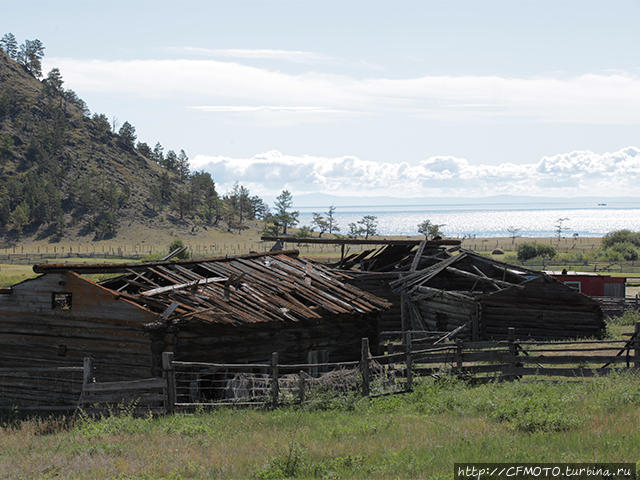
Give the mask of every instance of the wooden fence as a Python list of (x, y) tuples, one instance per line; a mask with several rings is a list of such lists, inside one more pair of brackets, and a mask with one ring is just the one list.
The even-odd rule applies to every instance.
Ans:
[(424, 337), (413, 340), (413, 332), (407, 332), (402, 343), (383, 355), (371, 355), (367, 338), (362, 339), (360, 361), (280, 364), (276, 352), (268, 363), (238, 364), (175, 361), (171, 352), (163, 353), (163, 377), (119, 382), (95, 382), (92, 376), (92, 361), (86, 358), (83, 366), (18, 369), (0, 369), (0, 407), (24, 410), (72, 410), (79, 407), (92, 412), (111, 412), (126, 409), (141, 412), (167, 413), (204, 407), (239, 406), (261, 406), (270, 407), (328, 400), (341, 393), (356, 392), (369, 397), (411, 392), (418, 377), (454, 375), (476, 383), (547, 377), (565, 377), (581, 379), (640, 369), (640, 321), (628, 340), (573, 340), (557, 341), (516, 340), (514, 328), (508, 328), (508, 339), (503, 341), (464, 341), (460, 339), (437, 344)]
[(597, 296), (591, 297), (600, 303), (604, 315), (609, 317), (622, 315), (627, 311), (640, 309), (640, 299), (637, 295), (632, 297), (611, 297)]

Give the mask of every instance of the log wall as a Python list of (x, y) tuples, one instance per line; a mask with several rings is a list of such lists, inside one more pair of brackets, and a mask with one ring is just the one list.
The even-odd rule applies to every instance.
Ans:
[[(142, 378), (152, 376), (152, 362), (151, 339), (142, 326), (156, 319), (156, 316), (140, 307), (120, 298), (115, 294), (71, 272), (47, 274), (14, 286), (9, 293), (0, 294), (0, 368), (51, 366), (71, 366), (82, 364), (83, 357), (94, 358), (94, 375), (102, 381)], [(71, 293), (71, 305), (69, 309), (53, 308), (53, 293)]]
[[(416, 294), (412, 300), (417, 307), (424, 323), (430, 330), (437, 331), (451, 331), (471, 320), (476, 311), (476, 302), (472, 299), (440, 290), (427, 287), (418, 287)], [(460, 337), (467, 337), (470, 332), (466, 332)]]
[(507, 327), (515, 327), (516, 338), (555, 339), (597, 336), (605, 327), (602, 311), (597, 302), (556, 282), (546, 282), (542, 280), (530, 283), (521, 289), (507, 289), (492, 295), (488, 295), (481, 299), (482, 311), (480, 326), (485, 338), (499, 339), (504, 338)]
[(361, 337), (368, 337), (373, 351), (378, 344), (377, 315), (350, 315), (327, 318), (318, 321), (251, 324), (236, 326), (195, 322), (183, 325), (175, 332), (166, 335), (167, 350), (174, 352), (176, 361), (186, 361), (240, 363), (248, 362), (257, 363), (270, 361), (272, 352), (279, 352), (281, 363), (306, 363), (309, 350), (328, 350), (328, 360), (334, 362), (357, 360), (360, 355)]

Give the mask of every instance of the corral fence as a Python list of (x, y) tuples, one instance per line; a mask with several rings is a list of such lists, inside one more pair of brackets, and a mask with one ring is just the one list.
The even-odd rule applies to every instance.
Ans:
[(637, 294), (636, 296), (620, 297), (614, 297), (596, 296), (590, 297), (599, 302), (604, 315), (611, 317), (623, 315), (626, 311), (640, 310), (640, 298)]
[(401, 343), (396, 343), (382, 355), (371, 355), (368, 338), (362, 338), (360, 360), (348, 362), (323, 362), (292, 364), (279, 364), (278, 353), (273, 353), (270, 362), (243, 364), (175, 361), (172, 352), (163, 353), (163, 377), (117, 382), (96, 382), (92, 375), (92, 360), (86, 357), (83, 366), (15, 369), (0, 369), (0, 408), (24, 410), (73, 410), (80, 408), (89, 412), (105, 413), (124, 409), (138, 413), (151, 411), (157, 414), (227, 406), (244, 407), (268, 407), (329, 401), (343, 394), (356, 394), (371, 397), (410, 392), (420, 377), (440, 378), (449, 375), (460, 377), (472, 383), (480, 383), (560, 377), (568, 377), (576, 380), (640, 369), (640, 321), (627, 339), (542, 341), (534, 340), (515, 340), (515, 329), (509, 327), (506, 340), (490, 341), (465, 341), (460, 338), (435, 345), (432, 337), (420, 332), (406, 332)]

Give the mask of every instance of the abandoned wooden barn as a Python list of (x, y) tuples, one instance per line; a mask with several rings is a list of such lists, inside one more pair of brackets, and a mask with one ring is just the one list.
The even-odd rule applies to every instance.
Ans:
[[(34, 270), (43, 275), (0, 291), (0, 368), (82, 364), (83, 357), (93, 357), (96, 377), (101, 381), (132, 379), (161, 375), (161, 352), (173, 351), (176, 360), (239, 363), (269, 361), (272, 352), (279, 352), (281, 362), (304, 362), (311, 358), (338, 361), (359, 359), (361, 337), (369, 337), (372, 345), (377, 345), (377, 323), (381, 311), (388, 307), (387, 302), (342, 281), (340, 275), (325, 267), (298, 258), (296, 250), (224, 258), (120, 264), (83, 265), (43, 264), (34, 266)], [(96, 273), (123, 274), (97, 284), (84, 276)]]
[(507, 336), (507, 327), (515, 327), (517, 338), (553, 339), (594, 336), (600, 334), (605, 327), (602, 311), (598, 302), (557, 281), (544, 273), (496, 261), (469, 251), (462, 251), (458, 255), (442, 261), (426, 269), (409, 274), (391, 283), (396, 291), (406, 295), (412, 328), (442, 331), (451, 331), (463, 325), (467, 325), (465, 336), (475, 339), (499, 339)]
[[(412, 271), (421, 270), (450, 257), (452, 252), (460, 248), (461, 240), (449, 239), (428, 240), (422, 239), (375, 239), (297, 238), (281, 236), (263, 236), (262, 241), (274, 241), (280, 246), (290, 243), (297, 244), (319, 244), (341, 246), (341, 257), (339, 261), (327, 265), (344, 275), (344, 280), (360, 289), (387, 300), (390, 304), (390, 308), (381, 313), (380, 330), (386, 332), (403, 330), (400, 295), (389, 286), (391, 282)], [(356, 253), (350, 253), (349, 248), (354, 245), (371, 247)]]

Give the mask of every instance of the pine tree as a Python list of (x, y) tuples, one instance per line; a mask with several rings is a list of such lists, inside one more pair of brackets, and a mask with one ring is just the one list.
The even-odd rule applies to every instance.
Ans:
[(163, 152), (164, 150), (162, 146), (158, 141), (155, 146), (154, 146), (152, 158), (155, 162), (162, 165), (164, 162), (164, 154)]
[(189, 159), (184, 150), (182, 149), (177, 157), (176, 166), (176, 170), (179, 177), (184, 182), (189, 176)]
[(22, 44), (20, 45), (20, 49), (17, 56), (17, 61), (25, 67), (30, 74), (39, 79), (42, 75), (41, 64), (41, 60), (44, 56), (44, 52), (45, 48), (39, 39), (27, 40)]
[(10, 216), (10, 223), (15, 230), (21, 235), (25, 226), (29, 223), (30, 213), (29, 207), (25, 200), (14, 209)]
[(64, 92), (62, 88), (63, 82), (61, 73), (58, 68), (53, 68), (48, 74), (46, 78), (42, 81), (45, 87), (45, 93), (50, 96), (60, 95)]
[(281, 226), (283, 235), (287, 235), (287, 227), (297, 225), (299, 213), (298, 211), (290, 211), (293, 204), (292, 195), (288, 190), (283, 190), (280, 195), (276, 198), (275, 207), (275, 213), (273, 216), (274, 220), (274, 224)]
[(125, 121), (119, 131), (119, 142), (121, 146), (129, 150), (133, 150), (134, 149), (136, 137), (135, 132), (135, 128), (129, 122)]
[(323, 233), (327, 231), (329, 228), (329, 223), (325, 217), (324, 217), (320, 214), (316, 212), (313, 212), (312, 215), (313, 216), (312, 225), (313, 226), (317, 227), (319, 231), (319, 237), (321, 237)]
[(148, 158), (152, 158), (153, 157), (153, 153), (150, 147), (144, 142), (138, 142), (136, 146), (136, 150), (142, 155)]
[(177, 157), (176, 153), (172, 150), (169, 150), (161, 165), (162, 166), (168, 170), (175, 173), (177, 169)]
[(108, 118), (105, 114), (99, 114), (95, 113), (92, 118), (92, 129), (95, 133), (96, 137), (101, 140), (106, 142), (109, 138), (111, 134), (111, 127)]
[(341, 230), (340, 229), (336, 220), (335, 221), (334, 213), (336, 209), (336, 207), (334, 206), (330, 206), (328, 212), (326, 212), (326, 220), (328, 224), (328, 233), (331, 234), (334, 232), (338, 232)]
[(0, 46), (11, 59), (17, 60), (18, 56), (18, 45), (15, 36), (11, 33), (6, 33), (0, 40)]

